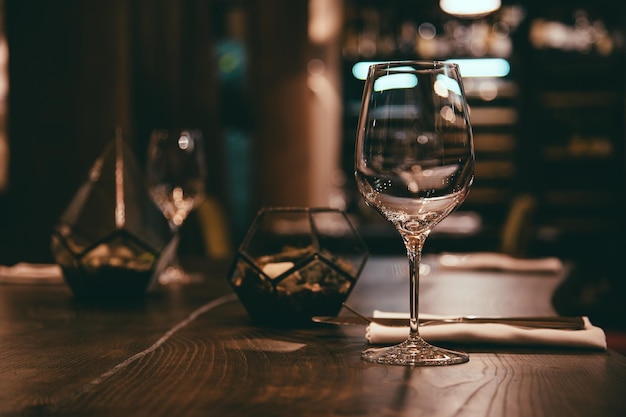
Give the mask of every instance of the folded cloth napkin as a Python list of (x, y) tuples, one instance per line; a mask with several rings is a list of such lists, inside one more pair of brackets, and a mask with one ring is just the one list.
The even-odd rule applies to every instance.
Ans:
[(477, 252), (473, 253), (442, 253), (438, 258), (438, 263), (440, 267), (450, 269), (486, 269), (510, 271), (525, 272), (538, 272), (555, 273), (560, 272), (563, 268), (563, 264), (560, 259), (555, 257), (535, 258), (517, 258), (504, 253), (490, 252)]
[[(446, 342), (464, 344), (484, 344), (516, 346), (546, 346), (579, 348), (601, 350), (606, 350), (607, 346), (605, 332), (600, 328), (592, 325), (588, 317), (584, 317), (585, 329), (581, 330), (571, 330), (527, 328), (497, 323), (450, 323), (434, 325), (421, 326), (419, 331), (422, 338), (431, 343)], [(409, 327), (391, 327), (372, 322), (366, 328), (366, 338), (370, 344), (392, 344), (405, 341), (409, 333)], [(374, 317), (408, 317), (409, 314), (374, 311)], [(420, 318), (446, 318), (441, 316), (425, 315), (420, 315)]]
[(61, 268), (55, 264), (44, 264), (18, 263), (12, 266), (0, 266), (0, 283), (27, 284), (57, 284), (63, 282), (63, 276)]

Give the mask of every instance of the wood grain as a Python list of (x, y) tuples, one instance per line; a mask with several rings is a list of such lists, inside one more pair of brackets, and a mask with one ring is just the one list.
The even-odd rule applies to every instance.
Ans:
[[(101, 308), (76, 305), (64, 286), (0, 286), (0, 415), (5, 416), (270, 416), (585, 416), (626, 416), (626, 400), (622, 394), (626, 383), (626, 358), (613, 352), (595, 352), (560, 350), (501, 349), (472, 347), (468, 364), (435, 368), (418, 368), (386, 366), (361, 362), (359, 355), (365, 344), (363, 327), (315, 326), (303, 329), (284, 329), (255, 326), (226, 284), (224, 267), (205, 267), (206, 279), (202, 284), (170, 289), (151, 296), (140, 306)], [(375, 308), (386, 290), (397, 291), (387, 282), (380, 286), (378, 273), (398, 264), (399, 260), (372, 260), (350, 299), (363, 308)], [(535, 297), (531, 307), (539, 303), (531, 277), (530, 293), (523, 293), (523, 279), (513, 298)], [(448, 294), (446, 290), (437, 291), (434, 283), (426, 294)], [(501, 303), (487, 302), (487, 309), (501, 308)], [(455, 277), (441, 275), (443, 285)], [(472, 279), (462, 277), (470, 286)], [(468, 302), (481, 304), (477, 298)]]

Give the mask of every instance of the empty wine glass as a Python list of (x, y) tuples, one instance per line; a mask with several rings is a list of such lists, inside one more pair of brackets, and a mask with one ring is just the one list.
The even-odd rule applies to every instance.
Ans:
[[(178, 232), (183, 223), (189, 214), (203, 199), (205, 195), (205, 189), (206, 165), (202, 132), (197, 129), (156, 129), (151, 132), (147, 158), (147, 178), (148, 186), (151, 197), (168, 220), (172, 229)], [(159, 278), (159, 282), (164, 284), (172, 282), (186, 282), (189, 277), (185, 273), (176, 260), (173, 265), (169, 266)]]
[(378, 64), (370, 66), (364, 89), (355, 150), (355, 176), (359, 190), (367, 204), (375, 209), (397, 229), (405, 245), (409, 262), (410, 296), (410, 330), (407, 340), (397, 346), (368, 348), (361, 353), (364, 360), (385, 364), (406, 365), (446, 365), (466, 362), (470, 359), (467, 354), (432, 346), (420, 337), (418, 323), (419, 268), (424, 242), (434, 227), (464, 201), (473, 180), (474, 155), (472, 133), (459, 69), (456, 64), (436, 61), (399, 61)]

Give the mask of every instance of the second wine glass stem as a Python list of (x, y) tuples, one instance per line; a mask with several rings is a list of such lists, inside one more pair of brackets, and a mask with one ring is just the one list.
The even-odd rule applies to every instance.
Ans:
[(421, 234), (419, 235), (403, 235), (403, 240), (406, 248), (409, 265), (409, 280), (410, 308), (410, 329), (409, 340), (414, 340), (420, 337), (419, 334), (418, 316), (419, 300), (419, 278), (422, 250), (427, 234)]

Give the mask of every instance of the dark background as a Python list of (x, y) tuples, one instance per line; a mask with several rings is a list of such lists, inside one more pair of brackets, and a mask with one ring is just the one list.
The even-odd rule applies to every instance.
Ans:
[[(291, 165), (306, 168), (303, 145), (289, 133), (307, 125), (300, 117), (300, 91), (291, 91), (296, 110), (289, 120), (273, 120), (272, 101), (265, 99), (283, 79), (306, 78), (306, 68), (313, 49), (308, 43), (306, 29), (308, 8), (306, 0), (254, 1), (140, 0), (81, 1), (5, 0), (3, 6), (5, 32), (9, 46), (9, 91), (7, 127), (10, 150), (10, 183), (0, 198), (0, 264), (23, 261), (50, 262), (49, 239), (52, 228), (116, 127), (121, 127), (143, 164), (149, 131), (156, 126), (193, 125), (203, 129), (208, 139), (209, 179), (207, 190), (223, 208), (232, 246), (236, 246), (257, 210), (263, 205), (305, 202), (307, 190), (271, 156), (278, 148), (288, 143)], [(490, 152), (480, 148), (481, 135), (494, 131), (475, 125), (478, 177), (463, 210), (480, 212), (484, 227), (480, 234), (466, 238), (429, 238), (426, 251), (499, 249), (502, 228), (515, 197), (530, 192), (539, 206), (527, 230), (523, 254), (531, 256), (555, 255), (576, 260), (602, 255), (612, 267), (620, 256), (624, 233), (625, 52), (623, 39), (626, 17), (624, 2), (546, 0), (502, 3), (523, 5), (527, 17), (513, 36), (512, 79), (518, 85), (518, 94), (500, 105), (517, 109), (519, 121), (496, 132), (514, 136), (514, 150)], [(342, 92), (345, 103), (342, 168), (345, 172), (346, 207), (357, 222), (373, 252), (402, 254), (402, 246), (393, 231), (361, 204), (350, 178), (355, 115), (351, 109), (360, 98), (361, 85), (350, 77), (351, 64), (366, 57), (342, 55)], [(622, 42), (609, 56), (532, 48), (528, 40), (531, 20), (539, 18), (574, 25), (574, 14), (581, 8), (621, 35)], [(441, 13), (436, 2), (344, 0), (344, 32), (363, 29), (362, 11), (377, 9), (392, 32), (397, 32), (403, 20), (430, 21), (442, 26), (453, 18)], [(219, 68), (220, 51), (231, 45), (245, 59), (240, 73), (223, 74)], [(597, 135), (609, 139), (612, 151), (600, 157), (585, 152)], [(560, 103), (579, 100), (583, 104), (574, 108), (553, 106), (544, 93), (562, 93)], [(187, 230), (190, 251), (203, 245), (191, 218)], [(241, 10), (243, 31), (233, 31), (230, 10)], [(392, 58), (418, 58), (415, 53), (396, 51)], [(582, 151), (571, 155), (572, 144), (579, 144), (582, 137)], [(387, 59), (391, 56), (379, 54), (366, 59)], [(595, 100), (608, 92), (610, 101)], [(512, 173), (504, 172), (501, 166), (513, 166)], [(278, 131), (286, 125), (294, 126), (286, 133)]]

